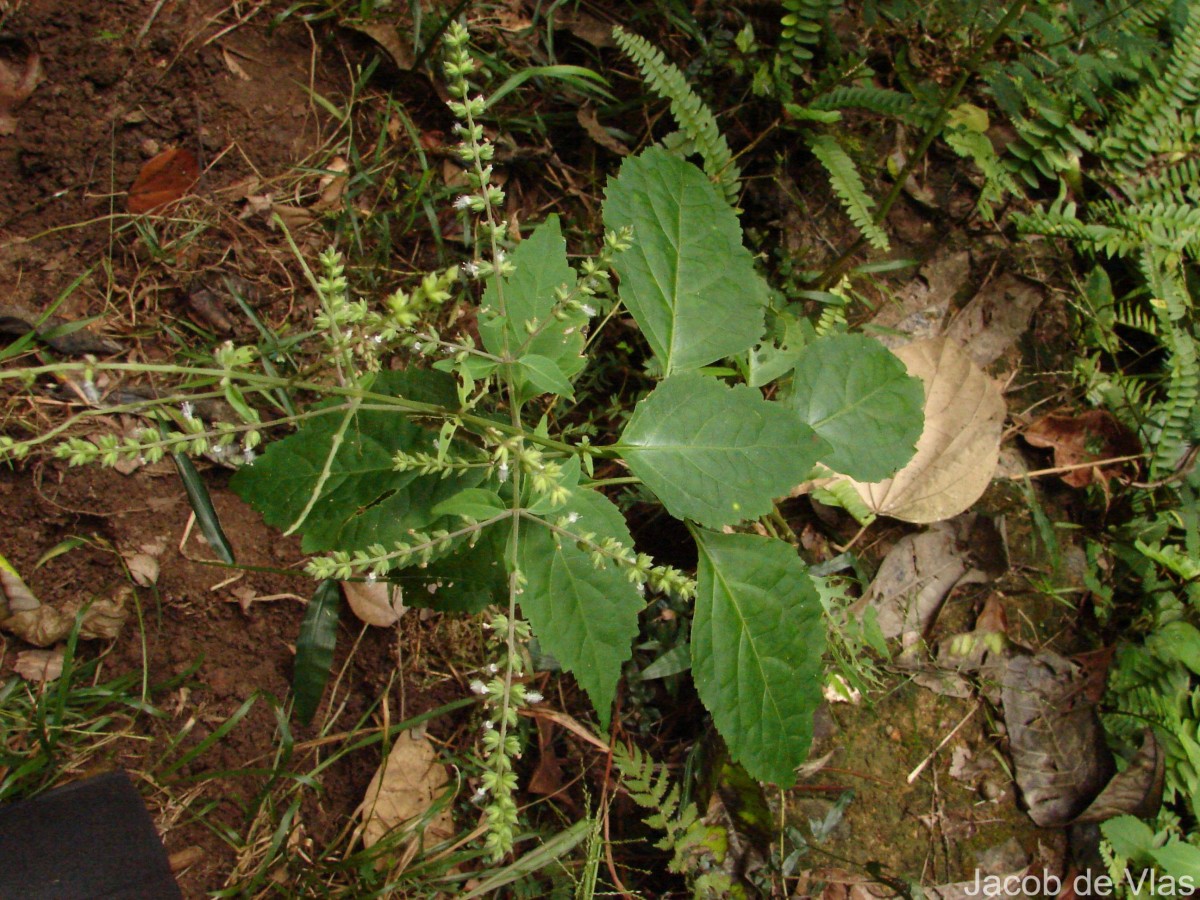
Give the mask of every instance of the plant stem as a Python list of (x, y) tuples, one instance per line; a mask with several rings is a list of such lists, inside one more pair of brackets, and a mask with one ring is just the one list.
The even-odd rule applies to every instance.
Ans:
[(298, 517), (284, 533), (285, 536), (293, 534), (304, 523), (318, 499), (331, 474), (333, 462), (344, 440), (345, 434), (352, 420), (357, 413), (362, 402), (361, 398), (354, 398), (348, 405), (338, 428), (331, 437), (323, 468), (314, 486), (305, 506)]
[[(222, 369), (192, 368), (177, 365), (138, 363), (59, 363), (23, 369), (0, 370), (0, 381), (17, 378), (26, 379), (48, 374), (89, 371), (103, 371), (209, 377), (217, 379), (228, 377), (234, 378), (255, 389), (285, 388), (296, 391), (304, 391), (368, 402), (412, 415), (443, 419), (456, 418), (479, 431), (493, 430), (512, 436), (521, 436), (529, 442), (573, 456), (580, 454), (580, 447), (565, 442), (537, 435), (521, 427), (493, 419), (464, 413), (436, 405), (364, 390), (355, 386), (331, 385), (276, 376)], [(612, 447), (591, 447), (594, 456), (609, 458), (619, 455)]]

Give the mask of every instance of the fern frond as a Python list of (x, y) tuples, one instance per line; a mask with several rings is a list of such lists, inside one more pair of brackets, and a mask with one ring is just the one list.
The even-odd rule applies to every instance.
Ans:
[(671, 111), (681, 130), (690, 138), (703, 161), (705, 172), (722, 193), (731, 206), (735, 206), (739, 190), (740, 170), (733, 162), (733, 156), (713, 114), (693, 90), (680, 70), (665, 59), (663, 53), (642, 37), (615, 26), (613, 36), (620, 49), (638, 66), (648, 87), (662, 98), (669, 100)]
[(936, 110), (920, 102), (909, 93), (870, 86), (838, 86), (820, 95), (808, 104), (810, 108), (819, 110), (862, 109), (898, 119), (916, 128), (926, 128), (936, 115)]
[(1177, 133), (1181, 122), (1179, 112), (1192, 105), (1200, 98), (1200, 11), (1193, 7), (1189, 10), (1187, 23), (1174, 40), (1170, 57), (1160, 75), (1146, 80), (1131, 103), (1113, 118), (1111, 126), (1101, 135), (1099, 146), (1101, 155), (1125, 171), (1135, 171), (1154, 155), (1164, 138)]
[(1120, 242), (1114, 241), (1113, 246), (1122, 245), (1121, 255), (1129, 251), (1124, 241), (1139, 241), (1151, 247), (1161, 260), (1168, 262), (1176, 260), (1185, 254), (1200, 258), (1200, 206), (1170, 202), (1161, 202), (1145, 205), (1122, 207), (1108, 203), (1100, 205), (1097, 210), (1097, 219), (1126, 233)]
[(872, 213), (875, 203), (867, 194), (855, 164), (833, 136), (825, 134), (805, 134), (805, 142), (830, 176), (831, 185), (839, 198), (846, 213), (872, 246), (881, 250), (888, 250), (889, 242), (886, 233), (874, 222)]
[(994, 216), (992, 205), (1001, 201), (1006, 194), (1022, 196), (1023, 192), (1015, 180), (1012, 173), (1000, 160), (990, 139), (985, 134), (965, 128), (949, 128), (943, 134), (943, 139), (958, 155), (972, 160), (982, 173), (984, 181), (976, 207), (985, 220), (993, 222)]
[(841, 0), (783, 0), (784, 15), (781, 20), (782, 28), (778, 51), (788, 69), (795, 75), (805, 72), (806, 65), (813, 57), (813, 49), (820, 41), (822, 32), (832, 13), (841, 6)]
[(1197, 341), (1185, 324), (1192, 305), (1181, 271), (1168, 269), (1157, 260), (1151, 249), (1142, 256), (1142, 269), (1152, 293), (1151, 304), (1157, 315), (1164, 345), (1169, 353), (1166, 368), (1165, 398), (1152, 408), (1149, 417), (1157, 433), (1151, 435), (1154, 451), (1151, 463), (1152, 477), (1160, 477), (1171, 473), (1190, 445), (1192, 418), (1200, 400), (1200, 358)]
[[(1200, 205), (1200, 155), (1191, 155), (1168, 166), (1156, 174), (1144, 178), (1129, 185), (1126, 189), (1131, 200), (1142, 203), (1169, 202), (1183, 204)], [(1200, 146), (1193, 149), (1200, 154)]]
[(1157, 338), (1160, 333), (1158, 321), (1154, 314), (1142, 306), (1129, 303), (1124, 303), (1113, 307), (1113, 323), (1128, 329), (1139, 331)]
[(657, 813), (670, 817), (674, 816), (678, 805), (676, 796), (674, 805), (666, 805), (671, 784), (667, 771), (634, 745), (626, 751), (622, 744), (614, 748), (614, 761), (622, 775), (622, 781), (631, 798), (641, 807), (656, 810)]
[(613, 748), (613, 761), (621, 776), (622, 784), (633, 801), (641, 807), (653, 811), (643, 821), (650, 827), (664, 832), (664, 837), (654, 844), (659, 849), (672, 851), (672, 858), (668, 866), (671, 871), (681, 873), (687, 869), (688, 853), (707, 838), (695, 804), (681, 805), (679, 785), (672, 785), (668, 771), (635, 746), (627, 747), (619, 743)]

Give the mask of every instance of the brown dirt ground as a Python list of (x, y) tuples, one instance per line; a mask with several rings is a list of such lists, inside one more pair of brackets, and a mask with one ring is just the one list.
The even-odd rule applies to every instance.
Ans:
[[(132, 358), (155, 359), (173, 352), (161, 330), (188, 331), (186, 288), (197, 272), (230, 271), (250, 280), (264, 318), (281, 320), (297, 300), (287, 246), (258, 219), (238, 219), (244, 197), (280, 187), (274, 182), (318, 149), (327, 126), (306, 91), (309, 85), (332, 96), (344, 95), (344, 68), (339, 57), (294, 21), (269, 31), (269, 20), (284, 4), (77, 2), (72, 0), (30, 0), (5, 13), (1, 32), (37, 49), (46, 78), (18, 111), (18, 132), (0, 140), (0, 295), (5, 306), (42, 311), (83, 271), (112, 251), (113, 267), (95, 269), (56, 311), (66, 319), (100, 316), (95, 332), (116, 338)], [(117, 554), (155, 541), (162, 545), (158, 583), (137, 592), (138, 612), (112, 648), (83, 644), (84, 656), (105, 652), (101, 679), (135, 669), (153, 685), (200, 666), (169, 695), (150, 698), (169, 718), (140, 717), (132, 728), (154, 742), (130, 741), (93, 766), (123, 766), (147, 779), (142, 785), (170, 853), (198, 846), (203, 855), (179, 877), (188, 897), (222, 887), (236, 861), (231, 848), (188, 812), (212, 802), (207, 822), (243, 833), (249, 824), (243, 810), (259, 786), (253, 777), (204, 779), (197, 793), (187, 779), (206, 773), (268, 765), (276, 747), (277, 723), (267, 699), (257, 700), (240, 724), (166, 784), (153, 781), (152, 764), (180, 732), (189, 731), (177, 754), (200, 742), (258, 691), (285, 700), (303, 605), (290, 598), (239, 605), (239, 593), (308, 595), (313, 585), (306, 576), (250, 572), (228, 585), (229, 571), (199, 561), (213, 557), (195, 529), (181, 549), (191, 507), (169, 461), (125, 475), (101, 469), (69, 470), (55, 463), (0, 471), (0, 548), (44, 603), (109, 595), (128, 582)], [(464, 695), (464, 689), (442, 670), (432, 641), (422, 655), (422, 633), (438, 627), (436, 618), (406, 625), (401, 677), (392, 681), (398, 650), (391, 634), (372, 630), (362, 640), (342, 677), (337, 718), (326, 722), (331, 731), (348, 730), (381, 698), (387, 698), (392, 723)], [(123, 217), (125, 191), (148, 158), (172, 145), (193, 151), (204, 169), (194, 197), (156, 224), (164, 243), (187, 232), (190, 220), (206, 222), (204, 232), (154, 260)], [(239, 564), (282, 570), (301, 560), (297, 540), (281, 538), (224, 487), (228, 473), (207, 466), (206, 480)], [(379, 762), (377, 747), (348, 756), (324, 773), (320, 798), (310, 797), (300, 813), (304, 836), (320, 846), (333, 839), (352, 814)], [(40, 394), (22, 406), (16, 431), (53, 419), (60, 404)], [(42, 554), (68, 537), (84, 537), (90, 544), (33, 568)], [(0, 678), (10, 674), (20, 641), (0, 642)], [(339, 668), (359, 632), (347, 625), (339, 645)], [(316, 735), (315, 727), (296, 730), (299, 743)], [(433, 724), (431, 733), (446, 736), (452, 726)], [(427, 671), (414, 672), (414, 654)]]

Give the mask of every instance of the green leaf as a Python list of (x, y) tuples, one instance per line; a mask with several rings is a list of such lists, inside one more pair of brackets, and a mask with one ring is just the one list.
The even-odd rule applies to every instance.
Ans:
[(891, 476), (911, 459), (924, 425), (924, 393), (921, 380), (908, 375), (904, 363), (877, 341), (860, 335), (833, 335), (820, 338), (804, 348), (795, 369), (790, 405), (833, 449), (819, 459), (829, 467), (862, 482), (876, 482)]
[(469, 488), (434, 506), (430, 512), (435, 516), (462, 516), (478, 520), (490, 519), (508, 508), (499, 495), (493, 491), (479, 488)]
[(1200, 883), (1200, 849), (1192, 845), (1179, 840), (1175, 840), (1160, 848), (1151, 851), (1151, 855), (1165, 873), (1177, 879), (1188, 878), (1193, 884)]
[(491, 604), (501, 602), (507, 595), (508, 568), (505, 563), (511, 531), (511, 520), (503, 520), (485, 528), (473, 546), (460, 540), (452, 553), (423, 567), (409, 569), (402, 574), (390, 576), (405, 587), (404, 601), (407, 606), (430, 608), (445, 612), (478, 613)]
[(1144, 861), (1154, 848), (1154, 831), (1142, 821), (1131, 815), (1123, 815), (1102, 823), (1100, 827), (1104, 836), (1112, 845), (1114, 850), (1119, 856), (1131, 861)]
[(620, 297), (638, 324), (666, 374), (696, 368), (750, 349), (763, 334), (767, 286), (755, 270), (751, 255), (742, 244), (741, 229), (735, 214), (700, 169), (659, 149), (653, 148), (625, 161), (617, 178), (610, 181), (605, 193), (604, 220), (607, 230), (633, 226), (633, 247), (615, 257), (614, 268), (621, 278)]
[[(565, 670), (571, 671), (590, 698), (604, 728), (608, 728), (611, 706), (622, 665), (632, 654), (632, 640), (638, 632), (638, 614), (645, 604), (638, 591), (617, 566), (609, 561), (602, 569), (592, 565), (591, 553), (539, 523), (528, 520), (522, 522), (518, 551), (521, 571), (527, 580), (519, 602), (544, 650), (554, 656)], [(578, 487), (556, 516), (579, 516), (570, 527), (574, 533), (593, 532), (597, 542), (611, 536), (631, 549), (633, 542), (620, 511), (602, 493)]]
[(770, 340), (766, 340), (751, 349), (747, 358), (746, 382), (752, 387), (761, 387), (781, 377), (794, 368), (810, 336), (805, 331), (811, 331), (811, 325), (805, 321), (801, 321), (788, 311), (777, 316), (775, 328), (779, 333)]
[(673, 676), (689, 670), (691, 666), (691, 655), (690, 644), (685, 642), (676, 646), (665, 652), (639, 672), (641, 680), (646, 681)]
[(804, 761), (812, 740), (812, 716), (822, 699), (822, 659), (825, 637), (821, 603), (816, 589), (794, 549), (782, 541), (750, 535), (694, 531), (699, 552), (697, 591), (691, 641), (695, 687), (734, 757), (757, 779), (788, 787), (795, 782), (795, 768)]
[(189, 501), (205, 539), (213, 549), (221, 560), (232, 565), (235, 561), (233, 551), (221, 526), (219, 518), (203, 480), (188, 457), (183, 452), (176, 452), (172, 456)]
[(305, 725), (310, 723), (320, 703), (331, 669), (339, 619), (340, 585), (336, 580), (328, 579), (321, 582), (308, 604), (297, 641), (293, 675), (294, 711), (298, 721)]
[[(474, 470), (442, 479), (439, 474), (424, 475), (393, 470), (393, 457), (398, 450), (433, 452), (433, 433), (412, 423), (401, 411), (362, 410), (352, 419), (330, 467), (330, 474), (302, 527), (302, 549), (309, 553), (337, 549), (362, 549), (371, 544), (406, 540), (411, 529), (427, 529), (435, 524), (434, 506), (482, 480), (482, 471)], [(340, 411), (307, 420), (295, 434), (271, 444), (253, 465), (241, 467), (230, 482), (234, 491), (262, 514), (268, 524), (285, 529), (302, 513), (318, 482), (343, 416)], [(371, 389), (377, 393), (402, 396), (452, 407), (457, 403), (453, 379), (433, 372), (390, 372), (381, 374)]]
[(693, 520), (713, 528), (769, 513), (773, 500), (798, 484), (829, 446), (790, 409), (764, 399), (757, 390), (744, 386), (730, 387), (694, 372), (671, 376), (638, 404), (620, 440), (630, 468), (657, 496), (672, 515)]
[(1158, 627), (1146, 640), (1147, 648), (1161, 659), (1179, 662), (1196, 674), (1200, 674), (1200, 631), (1188, 622), (1177, 620)]
[[(511, 357), (539, 356), (553, 361), (564, 379), (569, 379), (583, 369), (586, 360), (582, 354), (585, 339), (582, 330), (588, 319), (584, 313), (565, 311), (562, 320), (553, 317), (558, 303), (557, 292), (561, 286), (574, 287), (577, 276), (567, 261), (566, 248), (557, 216), (552, 215), (514, 249), (509, 259), (517, 271), (503, 282), (503, 305), (500, 290), (495, 281), (490, 282), (484, 296), (484, 312), (479, 319), (479, 330), (485, 349), (496, 356), (505, 356), (505, 340)], [(532, 339), (526, 325), (535, 320), (541, 329)], [(522, 392), (526, 398), (537, 394)]]
[(571, 384), (554, 361), (546, 357), (535, 354), (526, 354), (516, 362), (528, 382), (541, 393), (549, 393), (573, 399), (573, 389)]

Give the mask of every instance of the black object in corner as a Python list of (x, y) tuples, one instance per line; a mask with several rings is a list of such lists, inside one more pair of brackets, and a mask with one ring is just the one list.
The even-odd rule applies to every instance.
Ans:
[(166, 854), (141, 797), (125, 771), (116, 771), (61, 787), (26, 801), (0, 807), (0, 900), (182, 900), (181, 893), (171, 873)]

